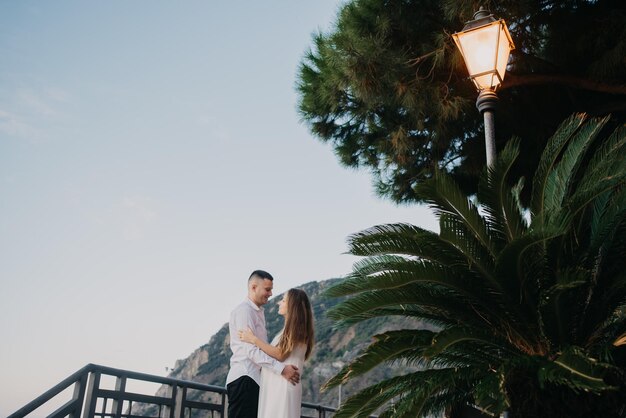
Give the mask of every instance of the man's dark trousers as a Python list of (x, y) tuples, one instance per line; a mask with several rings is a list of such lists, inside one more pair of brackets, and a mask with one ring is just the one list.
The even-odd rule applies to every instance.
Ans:
[(257, 418), (259, 394), (259, 386), (250, 376), (242, 376), (227, 385), (228, 405), (228, 418)]

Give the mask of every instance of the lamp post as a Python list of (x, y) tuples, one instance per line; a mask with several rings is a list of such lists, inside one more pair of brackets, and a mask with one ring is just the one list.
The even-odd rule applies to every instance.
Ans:
[[(340, 408), (342, 403), (342, 384), (340, 383), (338, 387), (338, 408)], [(332, 367), (340, 370), (344, 367), (345, 363), (339, 360), (332, 363)]]
[(497, 106), (498, 98), (495, 91), (502, 82), (505, 74), (510, 51), (515, 48), (504, 20), (496, 20), (490, 12), (481, 7), (479, 11), (474, 14), (472, 21), (466, 23), (463, 30), (452, 35), (454, 40), (462, 55), (471, 78), (479, 92), (476, 105), (484, 118), (486, 158), (488, 168), (492, 165), (495, 155), (495, 126), (494, 112)]

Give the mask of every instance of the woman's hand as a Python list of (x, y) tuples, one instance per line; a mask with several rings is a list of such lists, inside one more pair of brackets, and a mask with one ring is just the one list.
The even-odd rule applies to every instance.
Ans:
[(238, 333), (239, 337), (241, 341), (253, 344), (256, 344), (256, 337), (250, 328), (249, 327), (245, 330), (239, 330)]

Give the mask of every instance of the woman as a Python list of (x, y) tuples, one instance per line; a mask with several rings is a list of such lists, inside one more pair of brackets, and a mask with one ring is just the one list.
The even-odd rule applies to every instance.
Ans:
[[(279, 314), (284, 316), (285, 320), (283, 330), (274, 338), (271, 345), (257, 338), (250, 329), (238, 331), (241, 340), (255, 345), (267, 354), (282, 362), (295, 365), (299, 368), (302, 377), (303, 362), (310, 356), (314, 342), (313, 316), (309, 300), (305, 292), (299, 289), (290, 289), (279, 303)], [(271, 369), (263, 368), (261, 374), (261, 380), (259, 398), (258, 418), (299, 418), (301, 413), (302, 387), (300, 383), (293, 385)]]

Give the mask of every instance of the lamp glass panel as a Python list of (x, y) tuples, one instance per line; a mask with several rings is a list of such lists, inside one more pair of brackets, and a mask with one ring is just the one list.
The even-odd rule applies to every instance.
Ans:
[(484, 26), (474, 30), (458, 34), (459, 42), (462, 48), (463, 56), (471, 78), (478, 74), (490, 72), (496, 70), (496, 54), (498, 45), (497, 40), (500, 26), (495, 21), (492, 25)]
[(490, 73), (484, 74), (483, 75), (475, 77), (472, 79), (476, 85), (477, 89), (481, 90), (485, 89), (492, 88), (500, 84), (500, 83), (494, 72)]
[(500, 33), (498, 43), (497, 68), (498, 73), (501, 79), (505, 78), (504, 77), (511, 49), (508, 35), (506, 32), (506, 28), (503, 22), (499, 27)]

